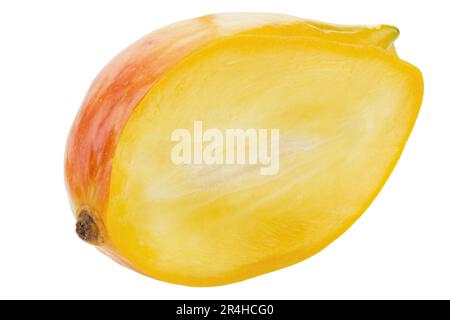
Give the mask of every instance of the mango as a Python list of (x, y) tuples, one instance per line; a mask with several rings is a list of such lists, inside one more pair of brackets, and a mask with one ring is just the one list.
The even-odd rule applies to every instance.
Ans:
[(321, 251), (350, 227), (370, 205), (388, 178), (401, 154), (419, 112), (423, 94), (423, 80), (420, 71), (397, 56), (393, 43), (399, 34), (398, 28), (390, 26), (339, 26), (275, 14), (234, 13), (205, 16), (177, 23), (151, 33), (124, 50), (103, 69), (91, 86), (69, 134), (65, 162), (65, 176), (78, 236), (123, 265), (148, 276), (172, 283), (193, 286), (216, 286), (240, 281), (297, 263)]

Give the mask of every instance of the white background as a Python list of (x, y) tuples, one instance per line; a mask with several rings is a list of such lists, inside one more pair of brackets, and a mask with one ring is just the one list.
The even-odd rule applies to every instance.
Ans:
[[(391, 298), (450, 298), (450, 105), (449, 101), (450, 85), (449, 8), (446, 1), (343, 0), (337, 1), (194, 0), (182, 1), (81, 1), (1, 1), (0, 8), (0, 195), (0, 298), (59, 298), (240, 299)], [(211, 13), (232, 11), (252, 11), (284, 13), (312, 19), (345, 24), (394, 24), (403, 32), (397, 42), (399, 56), (422, 69), (425, 80), (425, 98), (416, 126), (399, 163), (384, 189), (370, 208), (352, 228), (322, 252), (300, 264), (244, 282), (216, 288), (192, 288), (163, 283), (140, 275), (118, 265), (78, 239), (74, 232), (74, 221), (68, 202), (63, 177), (63, 158), (66, 138), (73, 119), (94, 76), (112, 57), (136, 39), (157, 28), (183, 19)]]

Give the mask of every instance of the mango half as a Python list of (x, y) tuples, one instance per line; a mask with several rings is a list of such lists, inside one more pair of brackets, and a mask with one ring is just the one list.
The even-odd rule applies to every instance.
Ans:
[[(207, 16), (177, 23), (154, 32), (133, 44), (111, 61), (97, 77), (88, 92), (68, 138), (65, 165), (65, 176), (79, 236), (122, 264), (151, 277), (173, 283), (194, 286), (212, 286), (233, 283), (297, 263), (319, 252), (351, 226), (373, 201), (394, 168), (415, 122), (423, 95), (423, 80), (419, 70), (398, 58), (392, 43), (400, 32), (393, 26), (337, 26), (276, 14), (242, 14), (234, 13)], [(262, 175), (258, 166), (246, 163), (198, 163), (178, 165), (171, 160), (174, 146), (173, 133), (178, 129), (191, 130), (200, 120), (203, 126), (221, 132), (230, 128), (278, 129), (278, 167), (275, 174)], [(206, 147), (208, 143), (203, 136), (195, 141)], [(233, 151), (224, 146), (220, 152)]]

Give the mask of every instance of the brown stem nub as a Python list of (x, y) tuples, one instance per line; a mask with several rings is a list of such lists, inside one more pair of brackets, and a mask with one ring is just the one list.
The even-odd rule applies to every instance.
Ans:
[(84, 210), (79, 213), (77, 220), (76, 227), (76, 232), (80, 239), (89, 243), (95, 245), (100, 243), (100, 232), (98, 227), (94, 219), (87, 210)]

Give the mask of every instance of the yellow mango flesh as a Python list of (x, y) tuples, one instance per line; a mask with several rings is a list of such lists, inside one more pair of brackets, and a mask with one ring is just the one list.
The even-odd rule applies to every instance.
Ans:
[[(108, 235), (121, 255), (141, 272), (155, 278), (174, 283), (197, 286), (221, 285), (242, 280), (299, 262), (320, 251), (340, 235), (360, 216), (373, 200), (390, 174), (405, 144), (419, 110), (423, 89), (422, 78), (418, 70), (385, 50), (396, 36), (396, 31), (369, 44), (362, 41), (331, 41), (322, 37), (265, 31), (225, 37), (195, 52), (172, 69), (147, 94), (134, 111), (120, 137), (113, 161), (106, 225)], [(175, 166), (170, 158), (172, 148), (171, 133), (178, 128), (192, 129), (195, 120), (201, 120), (205, 128), (275, 128), (280, 130), (280, 161), (278, 175), (262, 176), (257, 165), (207, 165)]]

